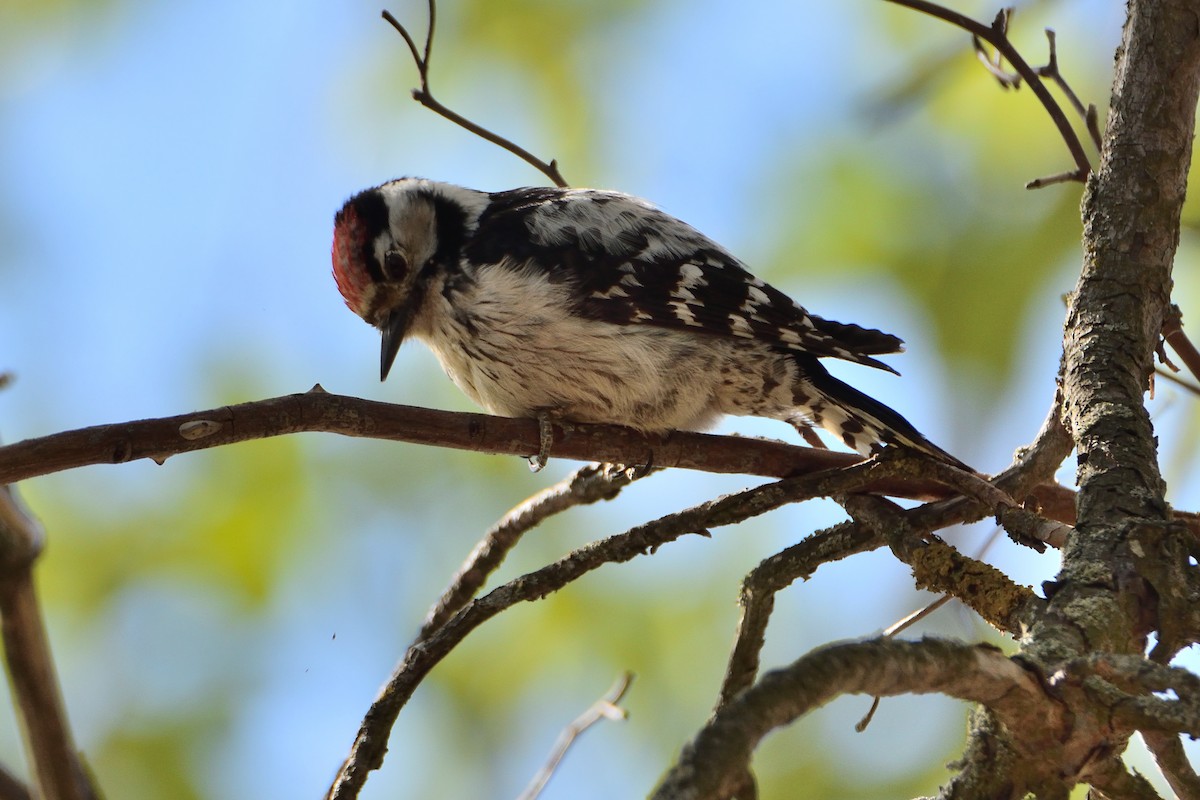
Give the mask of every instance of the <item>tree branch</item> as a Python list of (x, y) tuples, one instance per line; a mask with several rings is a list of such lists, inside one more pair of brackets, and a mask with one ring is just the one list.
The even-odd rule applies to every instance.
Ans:
[(432, 668), (477, 627), (516, 603), (539, 600), (607, 563), (621, 563), (657, 550), (661, 546), (689, 534), (709, 535), (710, 528), (734, 524), (790, 503), (855, 490), (895, 465), (865, 463), (847, 469), (786, 479), (714, 500), (636, 527), (624, 533), (583, 546), (554, 563), (510, 581), (467, 605), (432, 635), (411, 645), (364, 719), (350, 753), (328, 793), (328, 800), (348, 800), (357, 796), (370, 772), (382, 764), (390, 731), (405, 704)]
[[(167, 417), (94, 426), (0, 446), (0, 483), (9, 483), (85, 466), (149, 459), (161, 464), (174, 455), (255, 440), (304, 432), (320, 432), (522, 457), (538, 452), (540, 442), (536, 420), (524, 420), (390, 404), (327, 393), (318, 386), (307, 392)], [(561, 458), (780, 478), (845, 467), (863, 461), (855, 454), (802, 447), (771, 440), (678, 431), (659, 437), (616, 426), (556, 423), (552, 455)], [(1075, 520), (1074, 491), (1045, 481), (1065, 456), (1071, 445), (1056, 422), (1044, 426), (1036, 446), (1023, 450), (1019, 461), (992, 481), (1003, 491), (1038, 506), (1044, 516), (1070, 524)], [(954, 498), (954, 489), (919, 477), (885, 477), (865, 491), (896, 497), (925, 500)], [(1177, 511), (1176, 517), (1200, 537), (1200, 516)]]
[[(1191, 614), (1183, 565), (1187, 550), (1179, 532), (1167, 524), (1171, 518), (1158, 465), (1156, 440), (1144, 400), (1167, 313), (1200, 92), (1200, 43), (1195, 34), (1195, 5), (1179, 0), (1132, 0), (1117, 63), (1109, 124), (1099, 169), (1089, 182), (1084, 200), (1084, 261), (1077, 287), (1071, 295), (1065, 327), (1062, 373), (1064, 419), (1075, 440), (1078, 464), (1078, 518), (1052, 600), (1054, 631), (1035, 631), (1030, 656), (1045, 666), (1085, 652), (1143, 653), (1150, 631), (1160, 632), (1153, 658), (1168, 660), (1181, 643), (1174, 634), (1174, 622)], [(1122, 748), (1123, 740), (1105, 744)]]
[(1150, 730), (1142, 731), (1142, 736), (1157, 765), (1171, 788), (1178, 798), (1200, 798), (1200, 778), (1190, 763), (1179, 736)]
[(414, 39), (389, 11), (384, 10), (381, 15), (404, 39), (416, 64), (421, 83), (420, 88), (412, 91), (412, 97), (424, 106), (468, 131), (517, 156), (544, 174), (558, 187), (567, 187), (569, 183), (562, 177), (555, 160), (545, 162), (511, 141), (473, 122), (440, 103), (433, 97), (429, 84), (429, 66), (436, 21), (436, 0), (428, 0), (429, 23), (423, 54), (419, 53)]
[(956, 597), (996, 629), (1018, 636), (1031, 625), (1044, 608), (1044, 601), (1026, 587), (1018, 585), (998, 569), (964, 555), (937, 538), (926, 536), (924, 531), (908, 523), (909, 512), (882, 498), (863, 496), (848, 496), (839, 500), (853, 518), (863, 522), (886, 540), (897, 558), (911, 567), (918, 587)]
[(912, 642), (884, 639), (828, 646), (809, 653), (787, 667), (769, 673), (714, 714), (712, 718), (688, 745), (652, 795), (655, 800), (692, 800), (727, 797), (736, 789), (758, 742), (773, 729), (787, 724), (843, 694), (866, 694), (880, 696), (934, 692), (987, 705), (1005, 714), (1011, 721), (1032, 724), (1036, 714), (1043, 715), (1036, 723), (1047, 736), (1060, 727), (1059, 711), (1043, 691), (1037, 678), (990, 646), (966, 645), (933, 639)]
[(79, 758), (72, 737), (33, 581), (33, 564), (42, 547), (43, 534), (40, 527), (21, 507), (11, 486), (0, 486), (0, 619), (6, 664), (37, 792), (47, 800), (93, 800), (99, 796)]
[[(1031, 68), (1007, 37), (1007, 13), (1002, 11), (990, 26), (935, 3), (924, 0), (886, 0), (943, 20), (972, 34), (972, 36), (989, 43), (1010, 63), (1017, 74), (1028, 84), (1051, 118), (1068, 149), (1076, 166), (1075, 170), (1050, 178), (1038, 179), (1027, 184), (1028, 189), (1063, 181), (1084, 181), (1092, 170), (1085, 149), (1062, 109), (1042, 81), (1038, 70)], [(995, 76), (998, 70), (984, 59), (984, 63)], [(1051, 57), (1055, 57), (1053, 38), (1051, 38)], [(1009, 79), (1009, 85), (1016, 86), (1016, 81)]]
[[(744, 580), (740, 597), (741, 613), (733, 647), (717, 703), (719, 709), (752, 684), (757, 675), (766, 630), (774, 605), (774, 595), (797, 579), (809, 577), (820, 564), (879, 547), (885, 542), (883, 534), (871, 525), (854, 522), (846, 522), (814, 534), (760, 563)], [(1012, 465), (995, 479), (996, 491), (1006, 499), (1009, 491), (1022, 498), (1036, 485), (1053, 474), (1070, 451), (1071, 441), (1060, 420), (1060, 406), (1056, 399), (1033, 443), (1017, 452)], [(961, 522), (975, 521), (986, 513), (986, 505), (961, 497), (911, 510), (898, 519), (898, 523), (932, 530)], [(1031, 621), (1026, 615), (1040, 610), (1040, 601), (1022, 594), (1020, 602), (998, 617), (1003, 619)], [(917, 576), (930, 585), (940, 585), (929, 573)], [(938, 560), (944, 561), (954, 556), (947, 554)]]
[(617, 706), (631, 685), (634, 675), (630, 672), (625, 672), (607, 692), (567, 726), (562, 732), (550, 756), (518, 800), (536, 800), (554, 773), (562, 759), (577, 738), (590, 727), (604, 719), (625, 719), (628, 713)]
[[(471, 413), (448, 412), (378, 402), (327, 393), (318, 386), (307, 392), (162, 418), (96, 426), (0, 446), (0, 484), (94, 464), (116, 464), (147, 458), (161, 464), (173, 455), (236, 443), (303, 432), (320, 432), (525, 457), (538, 451), (540, 444), (537, 420), (521, 420)], [(552, 456), (570, 459), (703, 470), (710, 472), (782, 477), (850, 466), (863, 461), (859, 455), (794, 446), (777, 441), (681, 432), (656, 437), (618, 426), (555, 423)], [(950, 495), (945, 486), (916, 478), (898, 478), (886, 480), (870, 490), (921, 500)]]
[(613, 499), (627, 485), (645, 474), (636, 474), (634, 470), (618, 470), (610, 464), (585, 465), (567, 478), (535, 495), (510, 511), (485, 534), (427, 616), (418, 635), (417, 640), (426, 639), (462, 608), (475, 596), (490, 574), (496, 570), (524, 533), (540, 524), (551, 516), (577, 506)]
[(1089, 782), (1094, 789), (1088, 794), (1096, 796), (1097, 800), (1163, 800), (1151, 784), (1141, 775), (1135, 771), (1130, 772), (1119, 757), (1107, 757), (1089, 769)]
[(798, 543), (764, 560), (744, 578), (739, 599), (741, 610), (734, 643), (717, 703), (718, 709), (728, 704), (737, 694), (751, 685), (757, 676), (768, 623), (774, 607), (775, 595), (798, 579), (808, 579), (820, 565), (879, 548), (884, 542), (883, 538), (868, 526), (846, 522), (814, 533)]
[[(6, 769), (0, 766), (0, 800), (34, 800), (32, 795), (24, 784)], [(4, 377), (0, 374), (0, 378)]]

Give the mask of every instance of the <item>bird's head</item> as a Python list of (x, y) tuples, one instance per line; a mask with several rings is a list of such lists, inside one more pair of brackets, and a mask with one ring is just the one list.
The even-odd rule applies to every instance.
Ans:
[(431, 275), (457, 260), (463, 234), (464, 215), (460, 204), (445, 198), (441, 185), (418, 179), (404, 178), (362, 192), (349, 199), (335, 217), (332, 250), (333, 275), (348, 308), (382, 331), (381, 380), (386, 377), (401, 345), (423, 303)]

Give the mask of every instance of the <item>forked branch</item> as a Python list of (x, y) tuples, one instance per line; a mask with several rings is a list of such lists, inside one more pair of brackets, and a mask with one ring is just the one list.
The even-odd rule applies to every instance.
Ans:
[(327, 800), (347, 800), (357, 797), (370, 772), (382, 765), (390, 733), (399, 713), (431, 670), (476, 628), (515, 604), (539, 600), (606, 564), (621, 563), (656, 552), (659, 547), (691, 534), (708, 535), (709, 528), (730, 525), (804, 499), (856, 491), (875, 477), (872, 473), (895, 470), (896, 464), (864, 463), (842, 470), (782, 480), (710, 501), (636, 527), (615, 536), (585, 545), (552, 564), (521, 576), (470, 602), (427, 638), (413, 642), (365, 716), (353, 746), (328, 793)]
[(408, 46), (417, 68), (420, 79), (420, 87), (412, 91), (412, 97), (424, 106), (468, 131), (492, 143), (517, 156), (543, 173), (558, 187), (567, 187), (568, 184), (561, 174), (555, 160), (544, 161), (513, 142), (466, 118), (444, 105), (433, 97), (429, 82), (430, 61), (436, 22), (436, 0), (428, 0), (429, 22), (423, 50), (419, 49), (414, 39), (405, 27), (387, 10), (382, 11), (382, 17), (399, 32)]
[(870, 694), (878, 696), (934, 692), (983, 704), (1002, 714), (1004, 721), (1045, 731), (1046, 738), (1061, 728), (1060, 712), (1042, 690), (1036, 676), (988, 645), (967, 645), (931, 639), (914, 642), (878, 639), (870, 641), (838, 644), (813, 651), (787, 667), (771, 672), (717, 711), (686, 748), (652, 796), (657, 800), (730, 796), (742, 783), (752, 754), (759, 741), (771, 730), (789, 723), (843, 694)]
[(624, 720), (629, 714), (617, 705), (628, 690), (634, 677), (632, 672), (624, 672), (607, 692), (567, 726), (562, 732), (554, 748), (546, 762), (523, 793), (519, 796), (518, 800), (536, 800), (554, 773), (561, 761), (577, 738), (589, 728), (604, 719)]
[[(1068, 181), (1084, 182), (1092, 169), (1084, 147), (1061, 107), (1044, 84), (1042, 78), (1050, 79), (1063, 88), (1073, 105), (1085, 118), (1090, 133), (1099, 148), (1100, 137), (1095, 107), (1085, 109), (1058, 72), (1054, 32), (1047, 30), (1050, 49), (1050, 59), (1047, 65), (1036, 69), (1030, 66), (1008, 38), (1007, 30), (1012, 10), (1006, 9), (998, 13), (992, 24), (988, 25), (937, 4), (923, 0), (886, 0), (945, 21), (972, 34), (975, 49), (981, 61), (993, 76), (1006, 88), (1018, 88), (1022, 80), (1028, 84), (1051, 118), (1068, 148), (1076, 167), (1057, 175), (1036, 179), (1027, 183), (1025, 187), (1031, 189)], [(981, 45), (981, 40), (995, 48), (995, 56), (989, 56)], [(1013, 72), (1008, 72), (1002, 67), (1005, 60), (1012, 66)]]
[(475, 597), (487, 579), (499, 566), (524, 534), (550, 517), (574, 507), (612, 499), (632, 481), (646, 475), (646, 471), (619, 470), (611, 464), (590, 464), (579, 469), (563, 480), (529, 498), (513, 509), (487, 531), (429, 612), (417, 638), (421, 640), (430, 636)]

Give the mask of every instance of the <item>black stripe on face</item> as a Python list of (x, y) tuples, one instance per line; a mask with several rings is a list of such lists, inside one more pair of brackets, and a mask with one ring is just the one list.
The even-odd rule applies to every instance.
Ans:
[(461, 205), (451, 202), (436, 194), (430, 193), (427, 198), (434, 207), (436, 224), (437, 247), (431, 260), (434, 263), (446, 266), (457, 264), (461, 258), (462, 251), (466, 236), (466, 213)]
[(374, 252), (374, 245), (379, 235), (387, 229), (389, 224), (389, 214), (387, 205), (378, 189), (374, 188), (363, 191), (351, 198), (338, 213), (335, 219), (335, 227), (349, 212), (356, 219), (361, 237), (357, 244), (361, 248), (359, 262), (364, 267), (373, 282), (382, 282), (385, 278), (382, 268)]

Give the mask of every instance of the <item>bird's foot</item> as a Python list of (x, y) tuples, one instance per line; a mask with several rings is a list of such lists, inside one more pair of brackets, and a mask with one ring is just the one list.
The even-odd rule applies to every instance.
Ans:
[(529, 467), (531, 472), (536, 473), (545, 468), (553, 442), (553, 417), (547, 412), (543, 411), (538, 413), (536, 418), (539, 426), (539, 452), (535, 455), (528, 458)]

